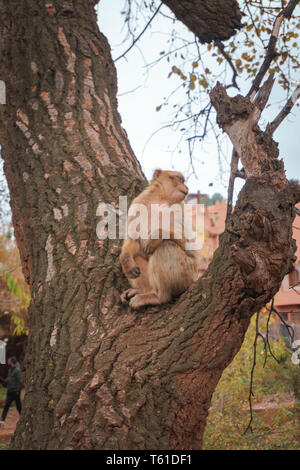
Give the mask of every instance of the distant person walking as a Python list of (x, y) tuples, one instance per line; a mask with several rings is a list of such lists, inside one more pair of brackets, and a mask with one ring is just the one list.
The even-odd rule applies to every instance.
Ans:
[(21, 413), (21, 402), (20, 395), (22, 387), (23, 387), (20, 366), (15, 357), (14, 356), (9, 358), (7, 362), (9, 367), (7, 380), (1, 380), (3, 385), (7, 387), (7, 391), (6, 400), (2, 413), (0, 421), (0, 427), (3, 427), (9, 408), (13, 401), (15, 401), (18, 412)]

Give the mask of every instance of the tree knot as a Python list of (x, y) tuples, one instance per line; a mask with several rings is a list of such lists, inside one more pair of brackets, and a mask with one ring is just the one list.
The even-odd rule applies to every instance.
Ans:
[(253, 255), (248, 251), (247, 250), (237, 246), (238, 245), (232, 245), (231, 249), (230, 250), (230, 254), (234, 260), (240, 267), (243, 272), (247, 275), (254, 271), (254, 270), (256, 266), (256, 261)]

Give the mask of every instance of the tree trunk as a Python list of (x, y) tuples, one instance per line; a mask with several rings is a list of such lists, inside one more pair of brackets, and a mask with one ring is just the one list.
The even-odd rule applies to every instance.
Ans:
[[(15, 232), (26, 277), (31, 286), (30, 331), (26, 356), (26, 392), (22, 413), (12, 444), (12, 449), (196, 449), (200, 447), (211, 398), (222, 372), (240, 348), (252, 314), (272, 298), (292, 264), (295, 248), (292, 239), (293, 204), (300, 198), (298, 188), (284, 184), (278, 186), (252, 176), (243, 188), (228, 229), (221, 237), (220, 245), (206, 274), (175, 302), (159, 307), (148, 307), (136, 314), (120, 303), (119, 293), (128, 284), (121, 272), (119, 260), (120, 240), (99, 240), (96, 234), (98, 203), (105, 202), (112, 204), (118, 214), (118, 196), (127, 194), (129, 201), (144, 187), (145, 179), (121, 126), (116, 99), (116, 76), (107, 41), (98, 30), (93, 0), (43, 2), (39, 0), (9, 1), (0, 0), (2, 21), (0, 49), (2, 53), (1, 76), (7, 86), (7, 105), (1, 108), (1, 145), (11, 197)], [(282, 166), (276, 170), (282, 175)]]

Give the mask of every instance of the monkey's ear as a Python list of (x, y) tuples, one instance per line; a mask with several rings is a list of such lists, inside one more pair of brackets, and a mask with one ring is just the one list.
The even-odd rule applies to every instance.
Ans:
[(159, 178), (160, 174), (161, 176), (162, 170), (160, 169), (156, 169), (153, 174), (153, 178), (151, 179), (155, 179)]

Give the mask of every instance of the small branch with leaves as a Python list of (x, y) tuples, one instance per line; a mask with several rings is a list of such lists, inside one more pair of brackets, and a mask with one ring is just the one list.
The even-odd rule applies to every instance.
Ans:
[[(246, 434), (249, 429), (252, 433), (253, 431), (252, 427), (253, 417), (253, 412), (252, 399), (254, 396), (253, 388), (254, 384), (254, 373), (257, 360), (257, 347), (258, 339), (261, 337), (264, 343), (265, 353), (266, 355), (266, 347), (265, 340), (264, 336), (260, 333), (259, 328), (259, 311), (256, 315), (256, 332), (253, 345), (253, 359), (251, 371), (250, 376), (250, 382), (248, 399), (249, 405), (250, 419), (248, 424), (243, 434)], [(266, 357), (265, 360), (266, 362)]]

